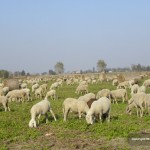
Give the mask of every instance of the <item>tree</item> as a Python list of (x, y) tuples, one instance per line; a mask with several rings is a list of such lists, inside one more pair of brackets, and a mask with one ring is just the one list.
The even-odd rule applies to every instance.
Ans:
[(105, 70), (107, 65), (104, 60), (98, 60), (97, 65), (97, 70), (100, 71), (104, 71)]
[(54, 71), (50, 69), (49, 72), (50, 75), (56, 75), (56, 71), (55, 73)]
[(25, 76), (26, 74), (24, 70), (22, 70), (21, 75), (21, 76)]
[(57, 62), (55, 66), (55, 71), (57, 74), (61, 74), (64, 73), (64, 64), (61, 62)]

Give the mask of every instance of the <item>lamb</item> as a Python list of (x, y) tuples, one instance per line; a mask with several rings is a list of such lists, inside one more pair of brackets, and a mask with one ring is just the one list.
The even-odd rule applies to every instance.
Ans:
[(45, 83), (44, 85), (43, 83), (40, 87), (42, 88), (44, 93), (46, 93), (46, 92), (48, 88), (47, 84)]
[(126, 110), (126, 112), (130, 114), (130, 116), (132, 112), (131, 111), (133, 107), (136, 107), (137, 111), (137, 118), (139, 116), (138, 109), (139, 107), (140, 111), (140, 117), (144, 116), (143, 115), (143, 109), (144, 111), (143, 105), (145, 104), (146, 106), (145, 96), (147, 95), (144, 93), (136, 93), (138, 94), (134, 94), (128, 102), (128, 106)]
[(87, 113), (89, 109), (89, 108), (86, 102), (84, 101), (80, 101), (74, 98), (66, 98), (63, 103), (63, 107), (64, 121), (66, 121), (69, 111), (76, 112), (78, 112), (79, 118), (80, 120), (81, 116), (81, 113)]
[(79, 93), (83, 94), (83, 92), (86, 93), (88, 93), (88, 88), (87, 90), (88, 86), (89, 85), (80, 85), (76, 88), (76, 92), (75, 93), (79, 94)]
[(110, 100), (106, 97), (103, 97), (99, 99), (98, 100), (93, 102), (90, 109), (89, 110), (86, 116), (86, 120), (87, 124), (93, 124), (94, 120), (93, 117), (95, 117), (95, 115), (99, 115), (100, 122), (101, 120), (102, 122), (102, 118), (105, 113), (106, 116), (109, 123), (110, 119), (110, 116), (111, 104)]
[(110, 96), (112, 100), (113, 98), (113, 102), (114, 104), (114, 100), (118, 105), (117, 101), (117, 98), (122, 98), (123, 100), (123, 102), (128, 99), (127, 93), (126, 89), (115, 89), (117, 90), (112, 90)]
[(0, 104), (1, 102), (5, 110), (5, 113), (8, 109), (10, 111), (9, 105), (8, 104), (8, 100), (6, 96), (0, 96)]
[(56, 117), (55, 117), (54, 113), (51, 108), (50, 103), (47, 99), (45, 99), (41, 101), (32, 106), (31, 111), (30, 109), (31, 116), (31, 120), (29, 122), (29, 126), (30, 128), (35, 127), (37, 127), (36, 118), (38, 115), (38, 123), (39, 125), (39, 120), (41, 115), (45, 115), (46, 119), (46, 124), (48, 121), (48, 116), (47, 112), (48, 114), (49, 110), (52, 115), (55, 121), (56, 121)]
[(109, 89), (103, 89), (99, 91), (96, 96), (96, 99), (98, 99), (102, 97), (105, 97), (110, 98), (110, 93), (111, 93)]
[(50, 97), (52, 97), (50, 98), (56, 100), (57, 96), (56, 94), (56, 90), (51, 90), (47, 92), (46, 96), (47, 98)]

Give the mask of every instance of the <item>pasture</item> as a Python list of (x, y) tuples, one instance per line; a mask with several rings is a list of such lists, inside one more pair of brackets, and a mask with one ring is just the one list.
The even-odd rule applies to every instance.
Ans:
[[(11, 149), (9, 150), (16, 149), (66, 149), (116, 149), (132, 149), (128, 143), (128, 139), (129, 133), (142, 132), (150, 132), (150, 119), (146, 111), (144, 111), (144, 115), (141, 119), (136, 116), (136, 111), (135, 108), (131, 116), (125, 113), (127, 105), (127, 100), (123, 104), (121, 99), (118, 104), (112, 104), (111, 109), (111, 120), (110, 124), (105, 121), (101, 124), (98, 120), (92, 125), (87, 125), (85, 118), (83, 116), (79, 121), (78, 115), (70, 112), (66, 122), (63, 121), (62, 104), (65, 99), (69, 97), (76, 98), (82, 95), (75, 94), (77, 84), (71, 85), (67, 85), (63, 81), (63, 86), (58, 89), (57, 88), (58, 100), (52, 100), (49, 98), (53, 110), (57, 119), (56, 123), (49, 112), (49, 123), (46, 124), (43, 115), (40, 120), (40, 125), (36, 128), (29, 128), (28, 124), (31, 117), (30, 114), (30, 110), (33, 104), (34, 104), (41, 100), (33, 97), (35, 96), (32, 93), (33, 100), (28, 102), (21, 103), (17, 102), (10, 102), (10, 107), (11, 111), (4, 112), (4, 108), (0, 105), (0, 149), (2, 150)], [(99, 90), (107, 88), (106, 89), (114, 90), (117, 87), (112, 85), (112, 81), (107, 82), (95, 84), (89, 84), (89, 92), (92, 92), (96, 94)], [(54, 82), (52, 81), (48, 81), (48, 88)], [(143, 78), (139, 84), (141, 85), (146, 78)], [(147, 88), (146, 93), (150, 93), (150, 88)], [(128, 89), (128, 96), (130, 99), (130, 89)]]

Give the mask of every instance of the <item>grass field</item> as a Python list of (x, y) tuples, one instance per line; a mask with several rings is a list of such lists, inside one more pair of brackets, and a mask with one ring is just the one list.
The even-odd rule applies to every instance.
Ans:
[[(129, 133), (140, 132), (145, 131), (150, 132), (150, 118), (146, 113), (143, 118), (137, 118), (135, 110), (131, 116), (130, 116), (125, 113), (127, 102), (123, 103), (120, 101), (118, 105), (112, 103), (111, 114), (111, 122), (109, 123), (105, 122), (101, 124), (102, 123), (97, 122), (92, 125), (87, 125), (84, 117), (80, 121), (77, 114), (70, 113), (66, 122), (63, 121), (62, 107), (62, 103), (65, 98), (72, 97), (77, 98), (80, 96), (74, 93), (77, 86), (78, 85), (68, 86), (65, 84), (57, 90), (57, 92), (59, 97), (57, 101), (50, 100), (53, 110), (57, 118), (56, 123), (49, 113), (49, 123), (45, 124), (45, 120), (44, 117), (41, 117), (39, 127), (35, 128), (29, 128), (28, 125), (30, 118), (30, 110), (33, 104), (34, 104), (41, 100), (33, 99), (33, 101), (22, 103), (11, 102), (10, 104), (11, 112), (4, 112), (3, 106), (0, 106), (0, 150), (11, 149), (129, 149), (131, 148), (127, 141)], [(93, 85), (91, 83), (89, 86), (89, 91), (95, 93), (104, 88), (107, 88), (111, 90), (116, 88), (109, 82), (103, 82), (105, 83)], [(147, 89), (146, 93), (150, 93), (150, 89)], [(129, 91), (128, 89), (128, 96), (130, 97)]]

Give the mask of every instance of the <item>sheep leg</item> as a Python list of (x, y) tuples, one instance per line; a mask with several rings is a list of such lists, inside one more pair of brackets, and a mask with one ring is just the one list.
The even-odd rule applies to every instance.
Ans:
[(46, 112), (45, 116), (46, 120), (46, 124), (47, 123), (49, 122), (48, 118), (48, 114)]
[(51, 113), (55, 121), (56, 121), (56, 118), (54, 112), (53, 113), (52, 109), (50, 109), (50, 113)]
[(41, 115), (41, 114), (39, 114), (38, 119), (38, 124), (39, 126), (39, 122)]
[(144, 107), (140, 106), (140, 111), (141, 109), (140, 113), (141, 111), (140, 116), (141, 117), (143, 117), (143, 108)]
[(64, 109), (64, 121), (66, 121), (69, 111), (69, 109)]

